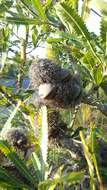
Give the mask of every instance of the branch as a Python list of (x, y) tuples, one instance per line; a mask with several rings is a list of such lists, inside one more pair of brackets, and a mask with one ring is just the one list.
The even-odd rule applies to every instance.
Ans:
[(21, 64), (19, 66), (19, 71), (17, 83), (17, 90), (18, 92), (21, 87), (21, 85), (23, 77), (23, 72), (24, 66), (26, 62), (26, 51), (28, 43), (29, 31), (29, 26), (26, 26), (26, 28), (25, 39), (22, 38), (20, 42), (20, 50)]
[(95, 99), (91, 96), (85, 93), (84, 93), (82, 97), (82, 102), (81, 100), (82, 103), (90, 105), (94, 107), (104, 114), (106, 117), (107, 115), (107, 104), (105, 104), (101, 102), (94, 100)]

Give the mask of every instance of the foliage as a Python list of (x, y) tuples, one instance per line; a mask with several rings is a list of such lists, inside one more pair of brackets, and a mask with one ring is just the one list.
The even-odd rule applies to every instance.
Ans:
[[(19, 0), (15, 1), (11, 0), (0, 0), (0, 17), (1, 21), (0, 26), (0, 131), (5, 132), (6, 128), (13, 127), (26, 127), (29, 131), (29, 137), (32, 145), (28, 149), (28, 157), (20, 155), (15, 148), (0, 138), (0, 188), (8, 190), (27, 190), (40, 189), (38, 190), (71, 189), (87, 189), (85, 180), (87, 179), (90, 184), (90, 189), (94, 190), (98, 187), (102, 190), (107, 187), (105, 183), (107, 176), (106, 176), (107, 166), (103, 167), (103, 175), (99, 159), (99, 150), (104, 147), (99, 147), (95, 139), (101, 140), (105, 143), (107, 139), (106, 131), (105, 127), (107, 123), (107, 67), (107, 9), (106, 2), (98, 0), (94, 1), (100, 10), (101, 14), (101, 28), (99, 36), (89, 31), (85, 23), (91, 12), (89, 5), (90, 1), (84, 1), (82, 5), (82, 11), (80, 13), (78, 0), (61, 0), (57, 2), (56, 0)], [(29, 67), (35, 54), (35, 49), (44, 45), (48, 58), (53, 59), (63, 67), (70, 70), (72, 74), (76, 72), (79, 73), (83, 92), (81, 103), (75, 110), (59, 110), (64, 121), (68, 126), (68, 130), (65, 134), (62, 139), (56, 138), (58, 142), (51, 142), (48, 138), (48, 123), (47, 112), (53, 111), (44, 107), (40, 110), (30, 102), (33, 92), (29, 87), (29, 79), (28, 75)], [(83, 166), (80, 164), (76, 169), (73, 167), (76, 163), (78, 165), (81, 159), (84, 160)], [(80, 153), (74, 151), (79, 143)], [(55, 147), (58, 143), (57, 151), (55, 153)], [(104, 183), (102, 175), (106, 178)], [(60, 155), (64, 158), (61, 161)], [(60, 148), (62, 146), (62, 153)]]

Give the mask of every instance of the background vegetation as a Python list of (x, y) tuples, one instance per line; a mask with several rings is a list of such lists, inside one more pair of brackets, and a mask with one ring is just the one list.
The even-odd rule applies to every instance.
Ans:
[[(1, 0), (0, 3), (0, 87), (0, 128), (1, 132), (0, 137), (0, 188), (10, 190), (33, 190), (37, 189), (42, 190), (73, 190), (88, 189), (93, 190), (97, 189), (102, 190), (107, 189), (107, 131), (106, 127), (107, 123), (107, 38), (107, 2), (98, 0), (94, 1), (101, 13), (100, 34), (98, 35), (89, 32), (85, 24), (86, 19), (89, 17), (91, 11), (90, 6), (90, 0), (83, 0), (81, 11), (79, 8), (79, 0), (70, 0), (56, 1), (48, 0), (44, 1), (36, 0)], [(35, 58), (34, 51), (37, 47), (46, 44), (46, 52), (48, 58), (58, 62), (64, 68), (69, 69), (72, 74), (79, 73), (83, 92), (81, 103), (74, 109), (59, 109), (58, 111), (61, 115), (60, 121), (66, 123), (67, 127), (65, 131), (61, 135), (60, 129), (54, 137), (49, 127), (48, 117), (49, 113), (55, 111), (46, 108), (45, 106), (39, 109), (32, 104), (31, 99), (33, 91), (29, 87), (29, 82), (28, 71), (33, 59), (32, 54)], [(9, 142), (5, 137), (5, 132), (12, 128), (24, 130), (21, 134), (26, 134), (28, 139), (24, 147), (15, 147), (12, 143), (12, 138)], [(59, 125), (55, 124), (56, 129)], [(53, 117), (51, 121), (55, 121)]]

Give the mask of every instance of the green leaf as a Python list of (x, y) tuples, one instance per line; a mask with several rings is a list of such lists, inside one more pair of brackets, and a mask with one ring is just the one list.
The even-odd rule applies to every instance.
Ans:
[(87, 51), (82, 58), (82, 62), (88, 67), (90, 67), (88, 68), (92, 67), (92, 69), (95, 64), (95, 61), (92, 55), (91, 51)]
[(69, 32), (70, 31), (72, 34), (72, 29), (73, 27), (80, 36), (81, 34), (85, 37), (83, 38), (88, 38), (86, 39), (90, 40), (90, 35), (87, 28), (84, 23), (80, 16), (78, 14), (72, 7), (73, 6), (67, 6), (70, 4), (60, 3), (62, 4), (58, 4), (56, 8), (56, 12), (59, 17), (64, 25), (65, 25)]
[(36, 13), (32, 6), (32, 2), (29, 0), (21, 0), (21, 1), (27, 10), (28, 11), (35, 16), (39, 16), (37, 14), (37, 11)]
[(20, 99), (17, 103), (16, 108), (15, 106), (15, 110), (14, 108), (7, 120), (5, 124), (4, 123), (4, 127), (2, 131), (3, 133), (10, 125), (11, 127), (11, 123), (13, 119), (18, 111), (20, 106), (21, 106), (21, 102)]
[(4, 169), (1, 165), (0, 168), (0, 186), (2, 182), (3, 184), (6, 183), (14, 188), (21, 189), (26, 186), (27, 185), (25, 185), (18, 179), (14, 176), (10, 174), (10, 173), (5, 170), (7, 169)]
[(96, 84), (98, 84), (99, 85), (102, 81), (103, 77), (102, 68), (100, 67), (96, 68), (93, 70), (93, 76), (95, 80)]
[(95, 57), (98, 62), (98, 63), (102, 65), (102, 63), (100, 59), (96, 53), (96, 49), (95, 48), (92, 44), (91, 42), (93, 39), (92, 40), (89, 32), (85, 24), (82, 19), (78, 14), (72, 7), (72, 6), (69, 5), (69, 2), (65, 3), (60, 3), (60, 4), (58, 3), (56, 7), (56, 12), (62, 22), (70, 33), (72, 33), (72, 29), (74, 29), (77, 33), (78, 35), (82, 35), (82, 36), (86, 41), (86, 42), (90, 49), (93, 56), (94, 57)]
[(40, 147), (41, 149), (41, 157), (42, 159), (41, 164), (41, 168), (43, 179), (47, 179), (45, 177), (47, 176), (45, 175), (46, 173), (47, 160), (48, 152), (48, 123), (47, 112), (47, 108), (46, 106), (42, 106), (41, 111), (42, 120), (41, 135)]
[(38, 13), (38, 17), (39, 15), (42, 19), (46, 20), (46, 17), (45, 12), (40, 2), (40, 0), (31, 0), (33, 5), (35, 9)]
[(107, 27), (107, 23), (104, 19), (103, 16), (101, 22), (100, 35), (102, 40), (105, 41), (106, 41), (106, 37)]
[(107, 2), (104, 0), (93, 0), (93, 1), (98, 9), (105, 15), (107, 16)]
[(56, 43), (61, 42), (65, 39), (61, 38), (48, 38), (47, 41), (49, 43)]
[(102, 82), (101, 82), (100, 86), (103, 90), (106, 95), (107, 95), (107, 76), (106, 74), (103, 78)]
[(82, 180), (84, 176), (84, 172), (70, 172), (65, 175), (60, 177), (58, 177), (57, 178), (50, 180), (51, 179), (47, 180), (44, 181), (39, 183), (38, 190), (47, 190), (45, 189), (50, 190), (54, 190), (54, 188), (55, 188), (57, 184), (65, 183), (69, 183), (72, 184), (78, 182)]
[(32, 157), (32, 162), (36, 173), (37, 175), (38, 181), (41, 181), (42, 179), (41, 165), (40, 161), (36, 153), (34, 152), (33, 151), (32, 155), (31, 159)]
[(46, 8), (50, 6), (52, 4), (52, 0), (46, 0), (45, 6)]
[[(22, 187), (21, 189), (18, 187), (19, 188), (15, 187), (14, 187), (8, 183), (1, 181), (0, 182), (0, 188), (1, 190), (22, 190)], [(27, 189), (25, 188), (25, 190), (29, 190)]]
[(12, 24), (16, 24), (29, 25), (35, 25), (40, 24), (40, 21), (36, 19), (25, 18), (23, 17), (24, 18), (18, 17), (0, 17), (1, 21), (3, 22), (7, 22)]
[(105, 21), (105, 20), (102, 16), (101, 22), (100, 31), (100, 35), (103, 45), (104, 50), (106, 50), (107, 36), (107, 21)]
[(30, 173), (27, 167), (26, 166), (25, 162), (19, 158), (19, 157), (15, 152), (13, 149), (6, 141), (0, 140), (0, 150), (6, 155), (9, 160), (13, 162), (18, 170), (23, 176), (27, 178), (28, 181), (34, 185), (35, 185), (35, 180), (34, 178)]
[(9, 11), (10, 6), (11, 7), (13, 3), (13, 1), (6, 1), (8, 0), (5, 1), (0, 3), (0, 14), (6, 12), (8, 9)]
[(90, 175), (90, 188), (94, 190), (95, 189), (94, 174), (94, 167), (91, 153), (90, 152), (89, 146), (88, 145), (86, 141), (84, 136), (83, 131), (80, 131), (80, 136), (82, 143), (84, 151), (84, 154), (87, 162)]
[(36, 28), (34, 31), (33, 29), (32, 36), (32, 40), (34, 47), (36, 47), (38, 40), (37, 36), (38, 37)]
[(90, 0), (84, 0), (82, 7), (82, 12), (81, 17), (82, 15), (83, 20), (85, 20), (89, 17), (90, 13)]

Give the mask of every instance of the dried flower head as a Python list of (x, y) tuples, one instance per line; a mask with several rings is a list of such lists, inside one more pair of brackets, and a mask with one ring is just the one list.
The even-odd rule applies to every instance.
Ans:
[(70, 72), (68, 70), (64, 69), (63, 69), (57, 64), (47, 59), (40, 59), (36, 62), (33, 62), (33, 63), (30, 68), (29, 73), (29, 75), (31, 83), (32, 88), (36, 90), (37, 88), (38, 90), (38, 96), (33, 95), (34, 101), (32, 102), (35, 106), (40, 105), (46, 105), (51, 107), (55, 107), (64, 108), (73, 107), (81, 102), (82, 90), (80, 80), (77, 76), (77, 75), (72, 76)]
[(28, 141), (27, 131), (19, 127), (18, 128), (12, 127), (7, 129), (3, 132), (5, 133), (1, 133), (1, 139), (5, 140), (17, 149), (24, 150), (24, 149), (27, 145)]

